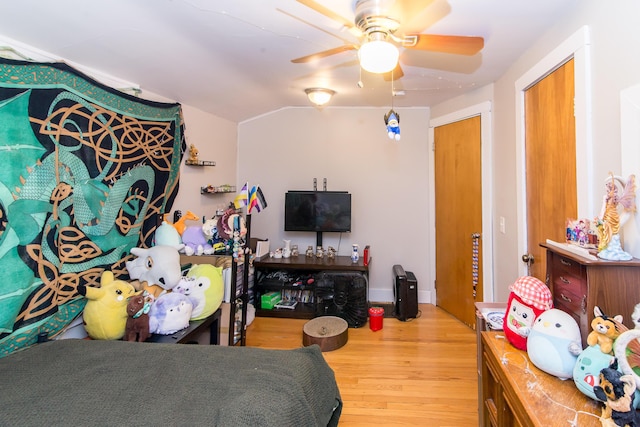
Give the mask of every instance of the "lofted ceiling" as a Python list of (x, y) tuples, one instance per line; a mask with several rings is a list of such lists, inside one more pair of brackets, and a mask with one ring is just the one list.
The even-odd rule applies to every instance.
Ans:
[[(497, 80), (507, 69), (545, 30), (576, 7), (578, 0), (407, 0), (424, 7), (411, 17), (410, 28), (419, 33), (484, 37), (485, 45), (480, 52), (471, 56), (401, 49), (401, 62), (404, 76), (393, 83), (359, 69), (356, 50), (350, 50), (307, 63), (291, 63), (292, 59), (348, 44), (358, 44), (358, 39), (341, 24), (295, 0), (116, 0), (102, 1), (58, 0), (54, 1), (23, 0), (3, 3), (0, 18), (0, 49), (11, 45), (19, 51), (21, 44), (66, 60), (139, 85), (142, 97), (151, 92), (235, 122), (239, 122), (289, 106), (310, 106), (303, 89), (310, 87), (325, 87), (336, 91), (331, 106), (384, 107), (392, 105), (396, 108), (433, 105)], [(354, 0), (315, 0), (321, 5), (351, 22), (354, 18)], [(20, 51), (31, 58), (38, 57)]]

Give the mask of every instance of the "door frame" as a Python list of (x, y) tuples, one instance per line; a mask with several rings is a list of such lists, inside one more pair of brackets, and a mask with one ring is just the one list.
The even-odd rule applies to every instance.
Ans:
[[(494, 295), (493, 270), (493, 247), (492, 208), (493, 204), (491, 163), (492, 143), (492, 129), (491, 102), (487, 101), (454, 112), (430, 119), (429, 128), (429, 139), (431, 146), (429, 153), (429, 225), (433, 238), (429, 239), (429, 272), (434, 284), (436, 279), (435, 230), (435, 183), (434, 128), (479, 115), (481, 122), (481, 152), (482, 208), (482, 248), (483, 290), (483, 302), (493, 302)], [(435, 305), (437, 290), (434, 285), (431, 302)]]
[[(576, 132), (577, 205), (579, 218), (593, 218), (595, 214), (593, 210), (595, 205), (594, 198), (595, 178), (593, 174), (592, 125), (591, 121), (592, 109), (590, 34), (588, 26), (584, 26), (577, 31), (522, 75), (515, 83), (516, 95), (516, 164), (518, 246), (521, 252), (517, 255), (518, 261), (522, 254), (526, 253), (528, 248), (527, 233), (525, 146), (525, 91), (570, 59), (574, 58), (575, 88), (574, 108)], [(527, 275), (527, 265), (519, 261), (519, 275)]]

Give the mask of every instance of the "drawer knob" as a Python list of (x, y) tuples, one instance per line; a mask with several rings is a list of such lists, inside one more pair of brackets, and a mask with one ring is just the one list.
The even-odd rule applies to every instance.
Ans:
[(562, 258), (561, 257), (560, 261), (563, 265), (567, 266), (571, 266), (572, 264), (571, 262), (566, 260)]
[(566, 296), (562, 293), (560, 295), (563, 300), (570, 303), (572, 302), (572, 299)]
[(570, 280), (566, 279), (564, 276), (560, 276), (559, 278), (562, 282), (566, 284), (570, 284)]

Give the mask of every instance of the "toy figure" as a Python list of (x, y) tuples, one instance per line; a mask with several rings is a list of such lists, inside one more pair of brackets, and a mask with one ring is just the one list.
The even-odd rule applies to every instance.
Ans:
[(399, 126), (400, 118), (398, 113), (391, 109), (384, 117), (385, 122), (389, 138), (398, 141), (400, 140), (400, 130)]
[(196, 163), (198, 162), (199, 150), (196, 148), (194, 144), (190, 144), (189, 149), (189, 162), (192, 163)]

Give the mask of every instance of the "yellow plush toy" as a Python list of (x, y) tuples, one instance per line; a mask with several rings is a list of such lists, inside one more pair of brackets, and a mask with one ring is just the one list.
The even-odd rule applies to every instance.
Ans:
[(125, 332), (126, 323), (128, 315), (126, 309), (129, 297), (135, 294), (135, 289), (130, 283), (120, 280), (116, 280), (111, 271), (103, 271), (100, 281), (100, 287), (88, 287), (81, 284), (78, 288), (79, 293), (85, 296), (88, 300), (83, 312), (84, 326), (89, 336), (94, 339), (107, 340), (114, 340), (122, 338)]

